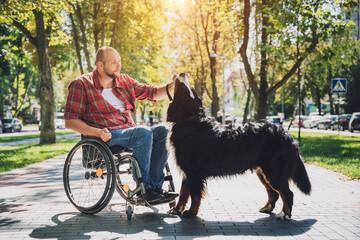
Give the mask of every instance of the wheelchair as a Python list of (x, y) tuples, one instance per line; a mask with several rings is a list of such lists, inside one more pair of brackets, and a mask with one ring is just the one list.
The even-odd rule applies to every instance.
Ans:
[[(65, 191), (68, 198), (75, 208), (81, 212), (87, 214), (94, 214), (99, 212), (105, 208), (112, 198), (115, 188), (118, 193), (126, 202), (125, 209), (128, 220), (132, 218), (134, 207), (138, 205), (145, 206), (152, 206), (146, 201), (145, 194), (145, 189), (140, 170), (137, 160), (133, 156), (131, 150), (118, 146), (110, 147), (99, 138), (82, 136), (82, 140), (73, 147), (66, 158), (63, 171), (63, 182)], [(165, 179), (164, 183), (168, 181), (168, 191), (175, 191), (173, 180), (168, 163), (165, 164)], [(175, 204), (175, 200), (168, 203), (171, 209)]]

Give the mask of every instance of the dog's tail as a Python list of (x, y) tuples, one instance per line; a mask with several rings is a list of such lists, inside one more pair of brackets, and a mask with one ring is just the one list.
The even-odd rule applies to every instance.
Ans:
[(297, 166), (295, 172), (293, 176), (293, 180), (297, 186), (304, 194), (309, 195), (311, 191), (311, 184), (306, 170), (303, 162), (300, 155), (298, 155), (298, 161)]

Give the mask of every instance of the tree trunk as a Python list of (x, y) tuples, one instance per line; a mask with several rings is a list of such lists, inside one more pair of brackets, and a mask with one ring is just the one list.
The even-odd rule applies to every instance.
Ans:
[[(217, 62), (215, 57), (210, 57), (210, 53), (209, 55), (210, 61), (210, 68), (211, 72), (210, 77), (211, 75), (212, 91), (212, 96), (211, 113), (213, 117), (217, 117), (217, 114), (219, 110), (219, 98), (216, 85), (216, 76), (217, 70), (216, 72), (217, 67), (221, 67), (216, 65)], [(218, 40), (220, 36), (220, 32), (216, 31), (215, 32), (213, 38), (213, 44), (212, 53), (216, 53), (217, 43)], [(223, 107), (225, 107), (225, 103), (221, 103), (223, 104)], [(222, 117), (225, 118), (225, 116)]]
[[(204, 30), (204, 41), (208, 57), (209, 57), (210, 65), (211, 89), (212, 87), (211, 100), (212, 100), (211, 105), (211, 114), (213, 117), (217, 117), (217, 113), (219, 110), (219, 98), (216, 85), (216, 58), (214, 57), (210, 57), (210, 54), (215, 53), (216, 53), (217, 43), (218, 40), (220, 36), (220, 32), (216, 30), (215, 30), (213, 37), (212, 47), (210, 53), (209, 42), (209, 34), (208, 30), (209, 24), (209, 18), (210, 12), (208, 11), (203, 11), (202, 6), (200, 1), (196, 3), (199, 5), (200, 15), (201, 21), (203, 32)], [(213, 17), (213, 25), (215, 29), (217, 29), (218, 25), (215, 17), (215, 13), (212, 13)], [(203, 16), (206, 15), (206, 17)]]
[(44, 17), (42, 11), (33, 10), (35, 18), (36, 28), (36, 38), (38, 42), (37, 46), (38, 60), (38, 65), (40, 76), (40, 95), (41, 117), (41, 121), (40, 144), (51, 143), (56, 143), (56, 138), (54, 124), (54, 93), (51, 70), (50, 61), (48, 53), (47, 30), (45, 30)]
[[(197, 51), (199, 52), (201, 63), (201, 70), (197, 69), (197, 73), (198, 85), (196, 89), (199, 96), (202, 97), (205, 91), (206, 85), (205, 62), (204, 64), (203, 51), (201, 45), (201, 39), (199, 35), (197, 21), (196, 17), (194, 15), (194, 21), (195, 29), (194, 29), (196, 36), (196, 41)], [(200, 74), (199, 72), (200, 70)]]
[(98, 17), (101, 12), (101, 7), (102, 1), (94, 1), (93, 6), (93, 20), (94, 26), (93, 33), (94, 37), (95, 53), (96, 53), (99, 48), (99, 34), (101, 30), (101, 24), (99, 23), (99, 19)]
[(334, 105), (334, 100), (332, 96), (334, 95), (330, 92), (332, 91), (329, 91), (328, 96), (329, 94), (330, 109), (331, 116), (332, 114), (333, 116), (335, 112)]
[(260, 61), (260, 80), (259, 95), (257, 99), (257, 109), (256, 120), (265, 119), (267, 114), (268, 108), (269, 107), (267, 89), (268, 91), (268, 84), (267, 80), (268, 76), (267, 74), (268, 64), (266, 48), (267, 44), (268, 35), (267, 31), (268, 23), (269, 18), (267, 13), (265, 13), (266, 10), (268, 6), (267, 5), (267, 0), (263, 0), (262, 3), (261, 10), (262, 20), (261, 39), (261, 43), (262, 45), (260, 53), (261, 58)]
[(120, 14), (121, 2), (119, 1), (117, 5), (115, 18), (113, 27), (112, 32), (111, 42), (110, 45), (111, 47), (115, 47), (116, 45), (116, 36), (117, 28), (117, 24), (119, 20)]
[(200, 80), (201, 82), (200, 78), (201, 78), (199, 71), (200, 73), (199, 68), (196, 68), (196, 77), (194, 81), (194, 86), (196, 93), (198, 93), (200, 97), (201, 97), (199, 93), (200, 93)]
[(211, 72), (210, 77), (211, 75), (211, 81), (212, 85), (211, 86), (212, 90), (212, 94), (211, 111), (211, 115), (214, 117), (216, 117), (219, 110), (219, 98), (216, 85), (216, 58), (210, 58), (210, 64)]
[[(275, 84), (269, 87), (267, 81), (267, 72), (268, 64), (266, 52), (266, 48), (268, 36), (267, 30), (269, 23), (269, 14), (265, 12), (269, 5), (267, 0), (262, 1), (260, 4), (262, 17), (261, 35), (261, 48), (260, 56), (261, 54), (260, 69), (260, 83), (259, 87), (250, 65), (250, 63), (247, 54), (247, 48), (249, 40), (250, 25), (249, 20), (251, 9), (250, 0), (244, 0), (244, 12), (243, 16), (244, 30), (244, 36), (242, 44), (239, 51), (243, 62), (249, 85), (255, 97), (257, 109), (256, 119), (261, 119), (265, 118), (269, 107), (268, 99), (276, 90), (282, 86), (293, 76), (297, 69), (302, 63), (305, 60), (306, 56), (300, 56), (291, 68), (282, 78), (282, 79)], [(312, 35), (311, 43), (303, 52), (310, 53), (314, 52), (318, 43), (317, 28), (315, 24), (311, 29)]]
[(105, 40), (105, 20), (103, 20), (101, 26), (101, 47), (104, 46)]
[[(330, 111), (333, 116), (335, 112), (334, 108), (334, 104), (333, 99), (332, 97), (333, 95), (330, 89), (329, 94), (330, 110)], [(332, 71), (332, 66), (328, 66), (328, 72), (327, 81), (330, 85), (331, 84), (331, 80), (333, 76)]]
[(19, 69), (19, 65), (17, 61), (16, 63), (16, 67), (15, 65), (16, 73), (16, 77), (15, 75), (16, 81), (16, 91), (15, 106), (15, 110), (16, 112), (18, 108), (19, 92), (19, 73), (20, 75)]
[(316, 103), (316, 105), (319, 111), (320, 116), (321, 114), (321, 100), (320, 102), (321, 98), (320, 89), (317, 87), (315, 87)]
[(243, 120), (243, 124), (247, 122), (247, 117), (249, 114), (249, 108), (251, 97), (251, 90), (249, 89), (247, 89), (247, 97), (244, 111)]
[(244, 5), (244, 16), (243, 20), (244, 24), (244, 36), (242, 44), (239, 50), (242, 59), (249, 84), (250, 87), (254, 95), (255, 99), (257, 99), (259, 95), (259, 90), (253, 73), (251, 67), (247, 54), (247, 49), (249, 40), (249, 36), (250, 28), (249, 19), (251, 11), (250, 0), (245, 0)]
[(265, 94), (260, 94), (259, 98), (256, 102), (257, 106), (256, 117), (255, 115), (256, 120), (266, 119), (266, 117), (268, 110), (269, 106), (268, 101), (268, 96)]
[(72, 28), (76, 50), (79, 66), (82, 75), (83, 73), (84, 75), (84, 71), (83, 69), (81, 56), (80, 49), (79, 40), (77, 30), (75, 23), (73, 19), (73, 17), (72, 13), (70, 13), (70, 17), (72, 25)]
[(79, 3), (77, 1), (76, 5), (76, 9), (73, 5), (79, 24), (81, 33), (83, 48), (85, 54), (85, 58), (87, 62), (87, 70), (88, 72), (92, 72), (93, 70), (91, 66), (90, 54), (89, 53), (87, 45), (86, 31), (85, 28), (83, 18), (81, 11), (81, 7)]
[(16, 108), (14, 115), (14, 117), (18, 117), (17, 116), (21, 109), (23, 105), (27, 100), (29, 91), (31, 87), (32, 83), (34, 77), (32, 76), (30, 79), (29, 83), (26, 90), (24, 97), (18, 108)]

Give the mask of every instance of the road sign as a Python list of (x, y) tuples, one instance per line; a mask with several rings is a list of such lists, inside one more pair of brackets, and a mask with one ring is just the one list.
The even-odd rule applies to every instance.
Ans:
[(347, 79), (343, 78), (333, 78), (332, 81), (332, 93), (346, 93), (347, 89)]

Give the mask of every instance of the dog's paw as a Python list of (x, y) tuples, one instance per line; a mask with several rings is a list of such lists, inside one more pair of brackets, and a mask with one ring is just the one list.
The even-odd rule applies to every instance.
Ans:
[(283, 212), (279, 212), (281, 213), (276, 214), (276, 216), (275, 216), (277, 220), (291, 220), (291, 216), (288, 215)]
[(197, 213), (194, 212), (189, 210), (184, 211), (181, 215), (181, 217), (188, 218), (192, 218), (196, 217)]
[(271, 213), (274, 208), (274, 207), (271, 206), (271, 203), (270, 205), (266, 205), (258, 210), (260, 211), (258, 212), (265, 213)]
[(171, 208), (169, 211), (170, 214), (175, 215), (179, 215), (179, 217), (182, 213), (178, 208), (174, 207), (175, 208)]

